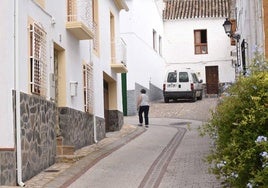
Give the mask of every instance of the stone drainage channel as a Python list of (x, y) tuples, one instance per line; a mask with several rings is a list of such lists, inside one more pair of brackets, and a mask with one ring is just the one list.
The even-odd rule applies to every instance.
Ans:
[[(153, 163), (149, 169), (141, 182), (139, 186), (139, 188), (145, 188), (143, 187), (150, 188), (155, 188), (159, 187), (159, 186), (168, 166), (169, 163), (174, 155), (176, 150), (180, 144), (183, 137), (187, 129), (183, 128), (177, 128), (177, 132), (175, 135)], [(179, 124), (175, 124), (173, 125), (177, 125)], [(184, 123), (187, 124), (188, 122)]]

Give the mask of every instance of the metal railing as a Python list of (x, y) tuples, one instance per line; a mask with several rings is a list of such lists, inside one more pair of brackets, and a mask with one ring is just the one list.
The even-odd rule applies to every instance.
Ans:
[(92, 0), (67, 0), (67, 22), (72, 22), (81, 21), (85, 25), (86, 25), (92, 32), (94, 28), (93, 21), (93, 13)]
[(111, 61), (112, 63), (116, 63), (120, 62), (121, 63), (125, 65), (123, 66), (127, 66), (127, 46), (124, 40), (122, 38), (118, 40), (115, 40), (111, 41), (111, 48), (115, 48), (113, 49), (111, 49)]

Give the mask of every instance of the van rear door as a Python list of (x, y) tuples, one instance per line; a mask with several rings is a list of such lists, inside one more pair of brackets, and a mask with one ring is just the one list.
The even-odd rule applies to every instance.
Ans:
[(168, 72), (167, 76), (167, 80), (166, 84), (165, 88), (166, 86), (165, 90), (169, 92), (169, 91), (173, 92), (171, 91), (177, 91), (178, 85), (177, 80), (178, 82), (177, 77), (177, 71), (172, 71), (174, 72)]
[(189, 76), (188, 72), (179, 72), (179, 77), (178, 90), (181, 91), (190, 91), (191, 89), (189, 81)]

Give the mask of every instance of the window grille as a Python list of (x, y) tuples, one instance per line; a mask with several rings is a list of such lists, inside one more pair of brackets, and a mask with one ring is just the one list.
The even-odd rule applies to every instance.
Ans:
[(83, 67), (83, 71), (84, 89), (84, 108), (85, 112), (87, 112), (93, 114), (93, 66), (88, 64), (84, 64)]
[(46, 82), (47, 80), (47, 69), (46, 48), (46, 34), (44, 30), (39, 26), (36, 24), (32, 24), (34, 25), (30, 25), (30, 72), (31, 70), (30, 80), (31, 92), (38, 95), (45, 96), (46, 96), (47, 86)]

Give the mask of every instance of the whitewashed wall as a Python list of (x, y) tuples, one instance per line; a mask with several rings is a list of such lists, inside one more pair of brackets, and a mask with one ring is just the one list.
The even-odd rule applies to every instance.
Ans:
[[(0, 16), (0, 21), (1, 25), (0, 30), (0, 62), (0, 91), (1, 89), (0, 96), (1, 101), (0, 104), (0, 125), (1, 123), (0, 130), (1, 134), (0, 139), (0, 147), (7, 148), (14, 148), (14, 138), (13, 134), (14, 130), (13, 123), (12, 95), (12, 91), (14, 88), (14, 79), (15, 81), (14, 74), (14, 17), (10, 16), (8, 20), (6, 16)], [(7, 0), (3, 0), (0, 7), (1, 15), (13, 15), (14, 11), (14, 1)]]
[[(163, 51), (167, 66), (173, 66), (186, 68), (190, 68), (199, 73), (199, 78), (206, 82), (205, 77), (205, 66), (219, 66), (219, 82), (233, 82), (235, 78), (235, 71), (232, 66), (231, 59), (234, 58), (230, 56), (230, 51), (235, 50), (235, 48), (230, 46), (230, 40), (225, 33), (222, 25), (223, 25), (225, 19), (191, 19), (175, 21), (164, 21), (165, 39)], [(194, 30), (198, 30), (201, 29), (206, 29), (207, 31), (208, 54), (194, 55)]]
[(150, 82), (160, 88), (162, 88), (163, 73), (164, 67), (164, 59), (160, 56), (158, 51), (153, 50), (153, 28), (157, 33), (157, 38), (156, 43), (158, 47), (158, 40), (159, 34), (162, 38), (162, 42), (164, 37), (163, 30), (163, 26), (161, 14), (153, 0), (128, 0), (127, 3), (129, 8), (129, 12), (122, 11), (120, 14), (121, 32), (121, 36), (127, 44), (127, 66), (128, 70), (127, 77), (127, 89), (131, 90), (135, 89), (135, 82), (143, 86), (148, 88)]
[[(95, 56), (91, 56), (92, 47), (91, 49), (92, 41), (79, 41), (70, 33), (65, 29), (66, 17), (66, 9), (61, 9), (57, 7), (66, 7), (66, 1), (46, 1), (45, 9), (40, 8), (34, 1), (26, 0), (19, 0), (19, 37), (19, 61), (20, 65), (19, 80), (20, 92), (29, 93), (29, 72), (28, 39), (29, 34), (28, 21), (29, 17), (33, 18), (46, 31), (47, 37), (47, 63), (48, 61), (47, 72), (48, 76), (47, 83), (47, 98), (49, 101), (49, 73), (54, 73), (53, 44), (55, 42), (65, 50), (66, 70), (66, 90), (67, 102), (66, 106), (80, 111), (84, 111), (83, 100), (83, 82), (82, 61), (88, 62), (93, 61), (94, 65), (94, 97), (95, 115), (99, 117), (104, 117), (103, 86), (103, 70), (114, 79), (117, 81), (117, 102), (118, 106), (117, 110), (122, 110), (121, 87), (121, 83), (120, 74), (111, 73), (110, 58), (110, 44), (106, 41), (110, 41), (109, 21), (110, 17), (110, 11), (114, 14), (116, 26), (117, 38), (119, 38), (119, 14), (118, 10), (115, 6), (113, 0), (105, 1), (99, 3), (100, 45), (100, 57)], [(0, 8), (2, 15), (7, 15), (6, 17), (2, 16), (0, 19), (2, 25), (0, 28), (0, 40), (1, 44), (0, 49), (1, 56), (0, 73), (1, 77), (0, 81), (1, 85), (1, 89), (0, 96), (2, 100), (0, 107), (0, 113), (5, 115), (0, 115), (0, 132), (7, 134), (1, 134), (0, 141), (0, 147), (7, 148), (14, 148), (14, 131), (12, 101), (12, 91), (15, 87), (14, 82), (15, 78), (14, 69), (14, 20), (14, 1), (6, 0), (2, 0)], [(70, 96), (70, 81), (78, 81), (77, 96), (73, 97)], [(52, 19), (56, 22), (52, 25)]]
[(237, 24), (238, 28), (237, 29), (239, 34), (241, 34), (241, 41), (240, 39), (241, 43), (244, 38), (247, 43), (248, 43), (247, 53), (246, 55), (247, 57), (246, 62), (247, 60), (247, 65), (249, 65), (254, 57), (254, 52), (257, 50), (262, 53), (264, 52), (264, 32), (263, 7), (262, 0), (237, 0)]
[[(99, 18), (100, 52), (100, 56), (93, 55), (94, 69), (94, 92), (95, 114), (100, 117), (104, 117), (104, 112), (103, 89), (103, 71), (107, 74), (117, 82), (117, 110), (122, 111), (121, 76), (120, 78), (121, 74), (117, 74), (112, 71), (110, 63), (111, 63), (111, 59), (110, 36), (110, 12), (113, 14), (115, 22), (115, 35), (116, 41), (120, 41), (119, 18), (119, 13), (117, 8), (115, 5), (113, 0), (109, 0), (104, 3), (99, 3)], [(117, 51), (116, 55), (120, 54)]]

